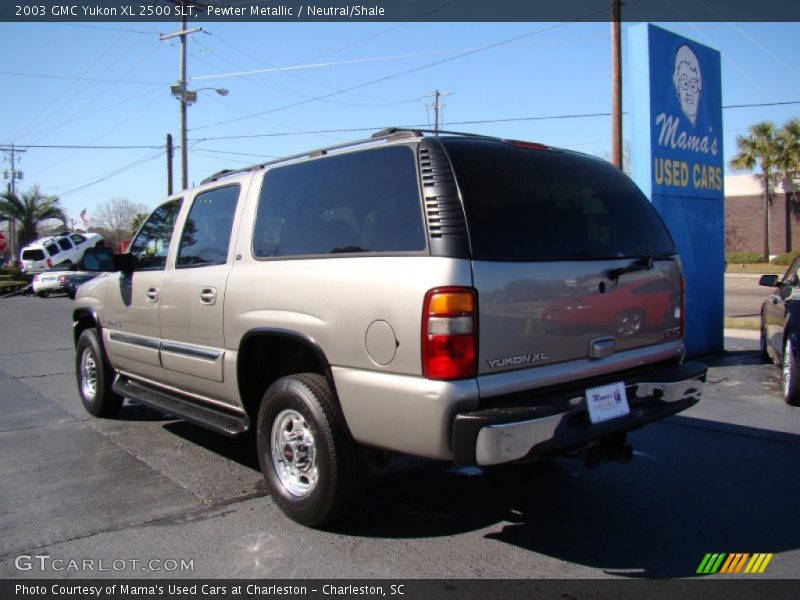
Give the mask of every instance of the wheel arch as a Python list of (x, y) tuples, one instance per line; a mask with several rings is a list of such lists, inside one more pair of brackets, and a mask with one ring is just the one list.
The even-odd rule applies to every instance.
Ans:
[(257, 417), (260, 403), (268, 387), (282, 377), (307, 372), (318, 373), (324, 377), (330, 387), (347, 432), (348, 437), (352, 438), (343, 416), (330, 364), (324, 351), (318, 342), (311, 336), (292, 330), (265, 327), (252, 329), (245, 333), (239, 345), (236, 370), (240, 399), (252, 423)]
[[(98, 329), (98, 334), (101, 331), (100, 322), (95, 311), (87, 307), (83, 307), (73, 310), (73, 342), (76, 347), (79, 339), (84, 330), (94, 327)], [(102, 348), (102, 334), (99, 336)]]

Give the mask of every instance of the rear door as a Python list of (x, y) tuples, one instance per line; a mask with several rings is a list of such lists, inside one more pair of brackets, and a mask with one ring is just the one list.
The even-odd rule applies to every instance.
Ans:
[(231, 241), (241, 185), (233, 184), (205, 190), (195, 195), (182, 231), (174, 268), (167, 275), (162, 285), (161, 314), (161, 352), (162, 362), (171, 382), (182, 389), (199, 393), (214, 393), (207, 386), (208, 381), (223, 382), (224, 348), (223, 311), (227, 278), (234, 260)]
[(458, 138), (443, 138), (443, 144), (452, 162), (464, 203), (473, 260), (474, 285), (479, 292), (479, 374), (607, 356), (615, 352), (657, 344), (681, 338), (680, 305), (682, 278), (674, 244), (654, 209), (630, 179), (604, 161), (587, 156), (531, 144)]

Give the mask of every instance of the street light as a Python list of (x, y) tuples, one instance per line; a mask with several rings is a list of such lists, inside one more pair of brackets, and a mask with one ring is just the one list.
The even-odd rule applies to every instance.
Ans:
[(228, 96), (229, 90), (222, 88), (204, 87), (197, 90), (188, 90), (186, 79), (182, 79), (175, 84), (170, 85), (171, 94), (181, 102), (181, 148), (182, 170), (182, 189), (188, 189), (188, 160), (187, 115), (187, 107), (197, 101), (197, 92), (204, 90), (212, 90), (221, 96)]

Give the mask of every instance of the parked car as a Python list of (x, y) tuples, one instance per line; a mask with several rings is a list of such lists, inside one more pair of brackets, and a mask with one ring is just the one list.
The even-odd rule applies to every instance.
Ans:
[(76, 272), (70, 272), (59, 275), (58, 281), (59, 283), (59, 291), (65, 293), (71, 299), (75, 299), (78, 288), (84, 283), (93, 279), (99, 275), (99, 273), (82, 271), (78, 271)]
[(57, 265), (49, 270), (35, 274), (32, 280), (32, 290), (38, 297), (45, 297), (56, 292), (61, 293), (65, 291), (61, 289), (61, 278), (68, 272), (77, 270), (78, 267), (70, 263), (66, 263)]
[(783, 395), (786, 402), (795, 406), (800, 406), (800, 366), (798, 368), (800, 347), (800, 304), (796, 301), (800, 289), (800, 256), (789, 267), (783, 277), (776, 275), (762, 275), (759, 281), (760, 285), (772, 288), (770, 295), (763, 302), (761, 311), (760, 346), (762, 357), (781, 366), (782, 372)]
[[(693, 407), (701, 397), (707, 367), (684, 359), (683, 275), (674, 242), (653, 207), (628, 177), (600, 158), (538, 144), (465, 134), (388, 129), (370, 138), (209, 177), (199, 187), (171, 196), (150, 214), (123, 255), (104, 248), (86, 250), (85, 269), (109, 274), (81, 285), (73, 317), (78, 389), (86, 410), (99, 418), (116, 415), (126, 397), (226, 435), (253, 434), (270, 495), (290, 519), (318, 527), (352, 512), (365, 488), (366, 461), (396, 452), (484, 467), (564, 456), (581, 456), (587, 465), (633, 458), (627, 432)], [(652, 326), (621, 330), (601, 302), (589, 307), (587, 320), (544, 326), (542, 307), (566, 294), (582, 303), (590, 286), (600, 296), (633, 282), (638, 286), (624, 297), (627, 305), (655, 315)]]
[(37, 273), (46, 271), (57, 265), (78, 265), (86, 249), (103, 245), (103, 239), (99, 234), (91, 233), (82, 234), (78, 233), (63, 232), (57, 235), (41, 238), (24, 247), (20, 254), (22, 272)]

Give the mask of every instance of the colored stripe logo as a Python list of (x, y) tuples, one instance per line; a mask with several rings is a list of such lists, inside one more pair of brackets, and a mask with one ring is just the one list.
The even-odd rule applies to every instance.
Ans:
[(706, 553), (696, 572), (698, 574), (735, 574), (739, 573), (752, 574), (762, 574), (773, 557), (774, 553)]

